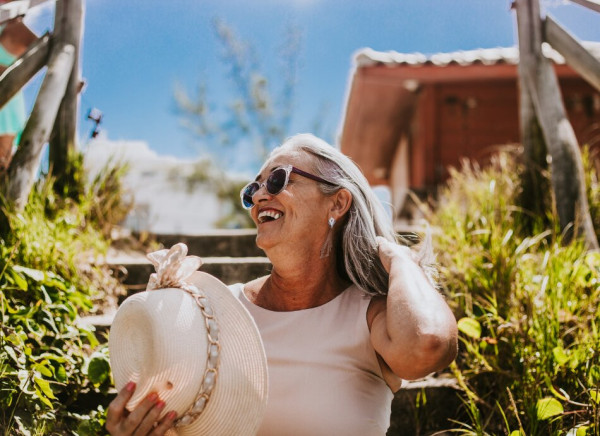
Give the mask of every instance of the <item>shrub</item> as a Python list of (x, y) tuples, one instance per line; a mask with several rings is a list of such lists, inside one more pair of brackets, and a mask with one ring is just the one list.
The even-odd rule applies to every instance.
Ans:
[[(0, 242), (0, 378), (0, 430), (4, 435), (25, 434), (95, 435), (100, 433), (104, 422), (104, 410), (98, 404), (111, 385), (106, 348), (101, 346), (91, 328), (85, 327), (78, 322), (81, 314), (100, 309), (93, 304), (107, 288), (120, 286), (105, 267), (94, 265), (94, 260), (107, 251), (108, 239), (101, 233), (108, 228), (95, 215), (95, 211), (105, 209), (104, 199), (96, 194), (100, 191), (87, 187), (68, 190), (80, 194), (63, 196), (61, 191), (54, 189), (52, 178), (48, 177), (36, 186), (23, 213), (16, 213), (6, 210), (11, 230)], [(107, 170), (107, 178), (119, 179), (120, 175)], [(105, 183), (100, 176), (98, 183)]]
[[(438, 208), (429, 219), (440, 229), (436, 243), (445, 291), (459, 321), (461, 347), (459, 356), (452, 368), (463, 389), (466, 417), (456, 431), (466, 434), (560, 435), (573, 428), (572, 435), (598, 434), (600, 427), (598, 412), (600, 377), (600, 278), (600, 253), (586, 252), (581, 240), (564, 245), (554, 217), (533, 217), (537, 233), (529, 235), (523, 223), (526, 211), (515, 206), (520, 191), (518, 175), (520, 170), (515, 153), (503, 152), (494, 158), (490, 166), (483, 168), (465, 161), (460, 171), (452, 170), (448, 184), (441, 194)], [(592, 167), (587, 165), (588, 178), (595, 177)]]

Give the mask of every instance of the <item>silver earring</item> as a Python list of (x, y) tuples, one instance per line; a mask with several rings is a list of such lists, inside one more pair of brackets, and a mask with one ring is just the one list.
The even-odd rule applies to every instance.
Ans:
[(332, 217), (331, 216), (328, 220), (329, 229), (328, 234), (324, 243), (321, 249), (320, 256), (320, 258), (324, 258), (329, 256), (331, 251), (332, 246), (333, 232), (332, 230), (335, 224), (336, 220)]

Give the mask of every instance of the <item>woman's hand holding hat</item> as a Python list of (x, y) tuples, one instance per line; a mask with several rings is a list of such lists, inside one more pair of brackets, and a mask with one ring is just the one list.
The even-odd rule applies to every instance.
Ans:
[(155, 392), (149, 395), (131, 412), (127, 411), (125, 407), (127, 403), (132, 396), (135, 389), (135, 383), (131, 382), (124, 387), (110, 404), (107, 413), (106, 428), (112, 436), (139, 435), (143, 435), (160, 436), (165, 434), (173, 425), (177, 415), (174, 411), (168, 413), (159, 421), (157, 421), (164, 407), (165, 403), (159, 399)]

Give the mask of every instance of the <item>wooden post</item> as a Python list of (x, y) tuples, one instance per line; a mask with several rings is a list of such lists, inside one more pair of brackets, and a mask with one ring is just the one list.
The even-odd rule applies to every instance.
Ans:
[(50, 35), (46, 33), (30, 46), (27, 51), (4, 71), (0, 77), (0, 109), (47, 63), (49, 55), (49, 47)]
[(522, 75), (519, 75), (519, 103), (520, 131), (521, 141), (523, 148), (521, 181), (521, 194), (518, 202), (522, 208), (531, 212), (536, 216), (543, 216), (553, 206), (546, 201), (546, 197), (541, 194), (551, 189), (544, 174), (548, 168), (546, 147), (540, 126), (535, 113), (535, 109)]
[(544, 196), (545, 188), (550, 188), (542, 172), (548, 168), (546, 159), (547, 151), (531, 97), (524, 79), (525, 75), (523, 71), (525, 64), (535, 62), (534, 46), (542, 43), (541, 35), (538, 28), (531, 25), (534, 17), (539, 17), (539, 8), (535, 9), (536, 5), (529, 3), (519, 5), (520, 9), (516, 14), (517, 22), (520, 57), (518, 68), (520, 135), (523, 148), (523, 172), (521, 176), (522, 191), (519, 200), (520, 206), (538, 216), (544, 215), (550, 206), (544, 202)]
[(520, 73), (523, 77), (523, 83), (527, 90), (533, 104), (537, 118), (541, 127), (546, 146), (551, 158), (551, 181), (560, 225), (565, 237), (565, 242), (569, 241), (575, 232), (572, 225), (590, 249), (598, 248), (598, 241), (595, 235), (588, 205), (585, 187), (584, 174), (580, 151), (573, 129), (566, 116), (557, 79), (549, 60), (543, 56), (541, 46), (541, 20), (538, 0), (515, 0), (519, 29)]
[(50, 138), (49, 160), (53, 173), (56, 177), (56, 189), (62, 191), (65, 184), (72, 183), (68, 168), (68, 157), (70, 153), (77, 149), (78, 92), (81, 79), (79, 69), (79, 53), (83, 24), (83, 0), (61, 0), (56, 2), (55, 23), (55, 36), (57, 44), (68, 44), (73, 46), (75, 50), (75, 57), (64, 97), (61, 103)]
[(22, 210), (25, 206), (39, 166), (41, 153), (43, 146), (48, 140), (51, 128), (54, 122), (60, 103), (65, 91), (72, 68), (76, 49), (71, 45), (53, 46), (48, 66), (48, 70), (42, 84), (35, 103), (22, 135), (20, 145), (12, 160), (8, 173), (8, 183), (5, 194), (7, 199), (12, 202), (17, 210)]
[(582, 46), (580, 42), (554, 20), (551, 16), (547, 15), (543, 25), (544, 39), (565, 58), (566, 62), (570, 66), (596, 89), (600, 91), (600, 61), (594, 57), (591, 53)]

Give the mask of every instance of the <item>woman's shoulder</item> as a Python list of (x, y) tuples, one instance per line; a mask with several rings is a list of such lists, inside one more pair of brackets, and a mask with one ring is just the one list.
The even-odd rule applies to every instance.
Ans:
[(252, 301), (253, 296), (256, 295), (264, 283), (268, 276), (264, 276), (246, 283), (236, 283), (228, 286), (232, 293), (239, 299), (243, 294)]
[[(362, 302), (362, 304), (372, 305), (373, 300), (379, 300), (379, 296), (374, 296), (356, 284), (352, 283), (344, 290), (342, 294), (346, 296), (346, 298)], [(382, 298), (385, 299), (385, 297)]]

